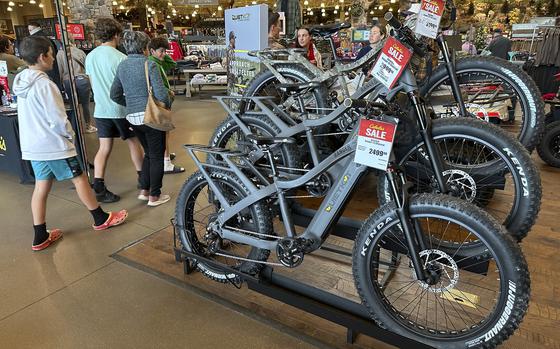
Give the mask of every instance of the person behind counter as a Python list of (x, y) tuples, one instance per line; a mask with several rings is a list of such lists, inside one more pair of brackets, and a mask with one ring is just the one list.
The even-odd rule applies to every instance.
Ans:
[(94, 223), (92, 227), (96, 230), (103, 230), (123, 223), (129, 214), (125, 209), (115, 212), (105, 212), (98, 203), (86, 175), (84, 174), (77, 158), (77, 154), (73, 141), (75, 136), (68, 120), (62, 96), (56, 85), (50, 80), (46, 73), (54, 67), (54, 56), (51, 44), (47, 38), (39, 36), (31, 36), (23, 40), (20, 46), (22, 56), (29, 65), (29, 69), (24, 70), (16, 76), (14, 83), (14, 92), (18, 97), (18, 116), (22, 159), (30, 160), (35, 176), (35, 187), (32, 195), (31, 206), (35, 236), (32, 245), (32, 251), (44, 250), (62, 237), (63, 233), (60, 229), (46, 230), (46, 204), (54, 179), (58, 181), (71, 179), (81, 201), (91, 213)]
[(16, 74), (21, 68), (26, 66), (26, 64), (23, 60), (19, 58), (14, 55), (14, 46), (10, 39), (6, 36), (0, 36), (0, 60), (6, 61), (9, 74)]
[(377, 23), (371, 27), (369, 38), (369, 45), (366, 46), (362, 48), (361, 49), (358, 54), (356, 58), (356, 60), (358, 60), (364, 56), (373, 49), (374, 46), (380, 41), (385, 38), (386, 33), (385, 29), (381, 24)]
[(320, 68), (322, 68), (322, 58), (320, 53), (317, 49), (312, 39), (311, 34), (308, 28), (300, 28), (297, 32), (297, 40), (295, 44), (296, 48), (303, 48), (307, 49), (307, 57), (310, 62)]

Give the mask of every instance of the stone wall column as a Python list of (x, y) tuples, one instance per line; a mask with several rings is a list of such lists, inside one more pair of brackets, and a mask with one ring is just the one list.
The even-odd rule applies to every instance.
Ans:
[(88, 27), (93, 28), (94, 22), (98, 17), (112, 17), (112, 0), (65, 0), (69, 8), (69, 22), (76, 23), (83, 23)]

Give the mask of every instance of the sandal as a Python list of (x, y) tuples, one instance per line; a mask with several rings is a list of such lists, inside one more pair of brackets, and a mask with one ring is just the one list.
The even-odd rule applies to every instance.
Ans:
[(92, 225), (93, 229), (97, 231), (102, 230), (108, 229), (108, 228), (122, 224), (126, 219), (128, 215), (128, 211), (123, 209), (123, 210), (116, 212), (109, 212), (109, 217), (106, 222), (98, 226)]
[(173, 165), (173, 168), (170, 170), (168, 170), (164, 171), (164, 174), (174, 174), (181, 173), (185, 171), (185, 168), (176, 166), (177, 165)]
[(49, 237), (45, 241), (40, 244), (36, 245), (32, 245), (32, 250), (34, 251), (38, 251), (46, 249), (48, 247), (55, 242), (61, 238), (62, 238), (63, 234), (61, 230), (59, 229), (55, 229), (46, 231), (49, 233)]

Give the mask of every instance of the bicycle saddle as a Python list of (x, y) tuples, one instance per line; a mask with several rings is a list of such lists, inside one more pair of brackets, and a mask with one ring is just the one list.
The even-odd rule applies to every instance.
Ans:
[(320, 26), (316, 26), (311, 28), (310, 31), (312, 35), (321, 36), (323, 37), (332, 35), (338, 32), (342, 29), (346, 29), (351, 27), (351, 24), (346, 22), (341, 22), (343, 23), (337, 23), (326, 25)]
[(288, 93), (296, 93), (319, 87), (321, 86), (321, 83), (314, 81), (311, 81), (307, 82), (302, 82), (294, 83), (280, 84), (276, 85), (278, 89)]
[(247, 140), (251, 141), (254, 144), (258, 146), (266, 146), (274, 144), (293, 144), (296, 142), (294, 138), (288, 137), (269, 137), (257, 136), (253, 134), (251, 134), (246, 136)]

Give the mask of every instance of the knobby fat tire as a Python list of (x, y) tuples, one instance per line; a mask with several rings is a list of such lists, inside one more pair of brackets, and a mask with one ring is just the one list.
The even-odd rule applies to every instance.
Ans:
[[(492, 74), (504, 80), (514, 88), (520, 98), (520, 103), (523, 108), (524, 116), (523, 124), (521, 132), (517, 137), (520, 142), (531, 152), (539, 143), (544, 131), (544, 121), (545, 117), (544, 106), (539, 90), (535, 83), (528, 74), (514, 64), (499, 58), (488, 56), (469, 56), (457, 60), (455, 64), (456, 75), (479, 72)], [(445, 65), (439, 65), (432, 74), (427, 82), (420, 86), (420, 92), (421, 96), (428, 96), (449, 77)]]
[[(186, 180), (181, 189), (176, 202), (175, 219), (182, 247), (192, 254), (196, 252), (189, 237), (189, 230), (192, 229), (191, 221), (187, 215), (187, 211), (189, 207), (200, 193), (208, 190), (207, 181), (200, 171), (196, 171)], [(248, 208), (254, 221), (256, 231), (263, 234), (273, 235), (272, 219), (271, 212), (263, 202), (258, 202)], [(236, 283), (240, 282), (238, 275), (234, 273), (228, 273), (215, 267), (199, 261), (196, 264), (197, 269), (205, 276), (215, 281), (223, 283), (233, 282)], [(215, 170), (210, 172), (211, 178), (217, 182), (220, 182), (233, 189), (243, 197), (248, 196), (248, 191), (239, 179), (233, 174), (222, 171)], [(264, 265), (259, 263), (243, 261), (239, 267), (240, 271), (253, 275), (257, 274)], [(242, 257), (262, 261), (267, 261), (270, 251), (253, 247), (248, 255)], [(205, 256), (207, 259), (212, 257)]]
[(500, 225), (485, 212), (475, 206), (452, 197), (430, 194), (421, 194), (411, 197), (409, 209), (411, 218), (432, 215), (437, 218), (448, 218), (465, 226), (478, 234), (481, 241), (483, 241), (502, 269), (503, 275), (500, 281), (502, 293), (494, 314), (488, 322), (484, 323), (473, 333), (466, 335), (457, 334), (456, 338), (442, 338), (424, 331), (407, 327), (391, 309), (391, 305), (386, 302), (376, 286), (368, 269), (372, 261), (368, 258), (376, 247), (372, 240), (380, 234), (399, 223), (394, 203), (385, 204), (369, 216), (360, 229), (355, 240), (352, 265), (356, 288), (364, 305), (367, 307), (372, 319), (384, 328), (438, 348), (452, 349), (461, 348), (494, 348), (508, 338), (519, 326), (527, 310), (530, 293), (530, 283), (528, 267), (520, 248)]
[[(509, 217), (506, 228), (516, 240), (520, 241), (526, 237), (531, 228), (535, 224), (540, 208), (542, 196), (542, 186), (539, 172), (526, 150), (511, 134), (495, 126), (476, 119), (462, 118), (447, 118), (433, 120), (431, 133), (434, 140), (449, 138), (462, 138), (492, 145), (492, 151), (500, 154), (500, 158), (507, 164), (514, 181), (518, 204), (513, 206), (508, 216)], [(404, 163), (412, 152), (424, 144), (419, 136), (417, 140), (400, 149), (396, 145), (395, 152), (399, 164)], [(389, 190), (385, 177), (381, 175), (378, 179), (378, 198), (381, 206), (390, 200)]]

